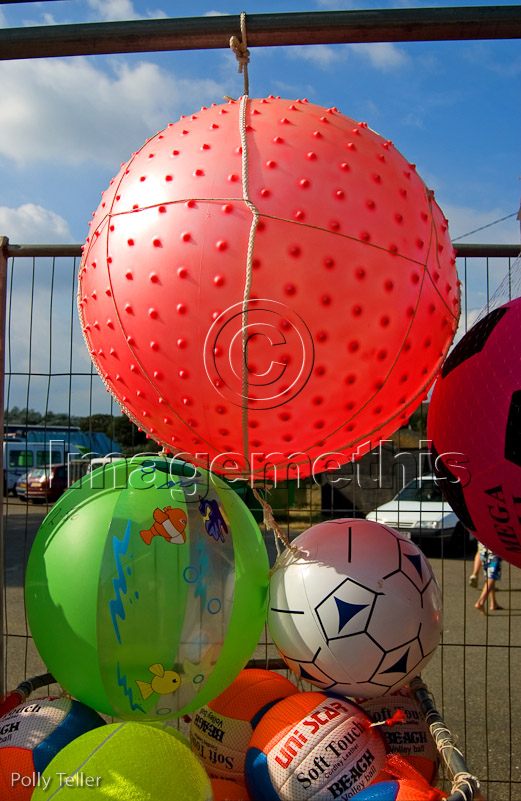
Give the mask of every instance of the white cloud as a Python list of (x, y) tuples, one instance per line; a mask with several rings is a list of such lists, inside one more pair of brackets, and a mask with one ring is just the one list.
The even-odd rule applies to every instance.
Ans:
[(342, 2), (337, 2), (334, 0), (316, 0), (318, 7), (328, 10), (341, 10), (350, 9), (354, 8), (357, 4), (351, 0), (345, 0)]
[(162, 10), (148, 11), (145, 16), (136, 12), (134, 8), (132, 0), (88, 0), (88, 5), (93, 11), (97, 12), (102, 20), (109, 21), (121, 21), (148, 18), (163, 18), (167, 16)]
[(498, 58), (497, 50), (491, 46), (490, 42), (482, 41), (484, 42), (477, 42), (465, 43), (461, 49), (463, 59), (473, 66), (477, 66), (482, 70), (489, 71), (498, 75), (507, 80), (514, 78), (521, 72), (521, 58), (518, 53), (512, 58), (507, 60)]
[(332, 66), (340, 60), (345, 60), (347, 53), (344, 46), (339, 47), (317, 44), (319, 45), (299, 46), (294, 46), (286, 51), (291, 58), (304, 60), (312, 63), (319, 68), (326, 69)]
[(66, 220), (57, 214), (38, 205), (28, 203), (15, 208), (0, 206), (0, 235), (8, 236), (11, 243), (15, 244), (42, 243), (68, 243), (73, 242), (70, 227)]
[[(515, 209), (508, 209), (496, 207), (486, 210), (478, 210), (473, 208), (440, 203), (443, 211), (449, 222), (449, 231), (451, 238), (466, 243), (517, 244), (520, 240), (520, 225), (515, 216), (492, 225), (485, 227), (506, 216), (514, 213)], [(482, 229), (469, 236), (463, 236), (476, 229)]]
[(330, 69), (340, 62), (352, 56), (368, 60), (373, 68), (384, 72), (400, 68), (408, 64), (409, 59), (405, 52), (392, 43), (383, 42), (379, 43), (364, 43), (329, 45), (316, 45), (294, 46), (286, 51), (291, 58), (305, 60), (322, 69)]
[(367, 59), (375, 69), (386, 71), (400, 68), (406, 65), (409, 60), (405, 52), (391, 42), (378, 42), (374, 43), (356, 43), (348, 45), (353, 53)]
[[(38, 259), (34, 276), (32, 259), (17, 258), (9, 274), (8, 325), (8, 346), (6, 352), (6, 370), (14, 373), (9, 382), (9, 405), (28, 406), (42, 410), (45, 406), (47, 393), (50, 389), (49, 407), (57, 411), (67, 410), (69, 404), (68, 391), (68, 374), (72, 372), (72, 414), (88, 413), (79, 410), (89, 406), (90, 384), (88, 375), (91, 364), (89, 354), (80, 331), (77, 312), (71, 293), (71, 274), (72, 260), (67, 260), (67, 268), (57, 260), (53, 270), (52, 261)], [(108, 398), (101, 380), (95, 375), (92, 383), (93, 401), (97, 408), (106, 408)], [(43, 374), (49, 367), (54, 375), (52, 379)], [(31, 370), (30, 385), (26, 376), (20, 375)], [(30, 399), (27, 405), (27, 394), (30, 388)]]
[(180, 111), (195, 111), (203, 104), (208, 105), (225, 94), (225, 87), (210, 79), (203, 80), (178, 78), (146, 60), (131, 66), (114, 58), (109, 61), (109, 72), (104, 71), (85, 58), (14, 61), (0, 63), (0, 81), (3, 97), (2, 125), (0, 129), (0, 153), (22, 166), (43, 160), (76, 165), (93, 161), (110, 167), (126, 158), (150, 136), (178, 117)]
[(132, 0), (88, 0), (89, 7), (95, 11), (99, 12), (103, 19), (108, 21), (123, 20), (129, 20), (136, 19), (138, 16), (134, 10)]

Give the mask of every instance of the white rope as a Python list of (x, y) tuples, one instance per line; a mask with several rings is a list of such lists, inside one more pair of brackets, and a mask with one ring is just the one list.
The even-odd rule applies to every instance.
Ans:
[(463, 786), (467, 787), (470, 793), (470, 797), (473, 798), (477, 797), (476, 795), (480, 790), (480, 786), (478, 778), (467, 772), (460, 772), (454, 776), (451, 791), (452, 795), (458, 794), (462, 797), (463, 801), (468, 801), (468, 795), (463, 792), (462, 788)]
[(245, 459), (249, 460), (248, 427), (248, 367), (247, 360), (248, 332), (247, 328), (248, 320), (248, 312), (251, 290), (253, 267), (253, 256), (256, 233), (260, 216), (258, 209), (251, 200), (249, 193), (249, 178), (248, 149), (246, 129), (246, 112), (249, 99), (246, 94), (241, 99), (239, 120), (242, 157), (242, 175), (243, 199), (252, 214), (252, 222), (250, 227), (247, 254), (245, 284), (243, 296), (242, 313), (242, 350), (243, 354), (242, 375), (242, 400), (243, 446)]
[(240, 40), (235, 36), (230, 37), (230, 47), (235, 54), (239, 63), (238, 72), (244, 74), (244, 90), (243, 94), (248, 97), (249, 93), (248, 65), (249, 61), (249, 51), (247, 47), (246, 18), (246, 13), (242, 12), (240, 16), (241, 40)]
[[(465, 766), (465, 758), (461, 750), (457, 748), (454, 738), (447, 726), (440, 718), (437, 708), (426, 710), (422, 707), (423, 714), (437, 748), (452, 776), (451, 794), (460, 796), (465, 801), (469, 798), (478, 798), (480, 791), (480, 784), (479, 779), (468, 771), (460, 771), (452, 775), (450, 768), (451, 756), (458, 754)], [(418, 675), (410, 683), (411, 690), (415, 693), (419, 689), (427, 692), (434, 707), (435, 707), (433, 695)], [(466, 787), (470, 793), (464, 793), (461, 787)]]
[[(241, 97), (239, 118), (242, 159), (242, 176), (243, 200), (252, 214), (252, 222), (250, 228), (247, 253), (245, 282), (242, 307), (242, 350), (243, 354), (242, 373), (242, 427), (244, 461), (249, 464), (248, 407), (248, 313), (251, 291), (253, 268), (253, 257), (256, 233), (260, 217), (260, 212), (250, 198), (249, 187), (249, 174), (248, 151), (246, 124), (246, 115), (249, 99), (246, 94)], [(296, 554), (297, 550), (290, 543), (288, 538), (282, 531), (275, 520), (272, 508), (261, 495), (251, 479), (250, 483), (254, 496), (261, 505), (263, 512), (263, 521), (266, 529), (274, 531), (277, 555), (280, 555), (279, 539), (286, 547)]]

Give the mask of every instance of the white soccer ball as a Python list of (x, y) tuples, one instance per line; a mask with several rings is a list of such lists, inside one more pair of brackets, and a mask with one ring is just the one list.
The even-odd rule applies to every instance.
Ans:
[(403, 686), (427, 664), (439, 643), (442, 622), (440, 590), (430, 565), (417, 546), (397, 531), (376, 522), (356, 518), (334, 520), (315, 525), (293, 540), (297, 555), (286, 549), (277, 560), (270, 580), (268, 610), (268, 626), (274, 644), (290, 669), (316, 687), (352, 697), (371, 698), (391, 692)]

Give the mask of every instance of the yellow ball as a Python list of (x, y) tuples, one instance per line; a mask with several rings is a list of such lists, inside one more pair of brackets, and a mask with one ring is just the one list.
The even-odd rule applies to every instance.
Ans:
[(39, 783), (32, 797), (32, 801), (47, 801), (59, 790), (58, 798), (73, 801), (130, 801), (169, 801), (174, 798), (178, 801), (212, 801), (212, 792), (209, 779), (202, 766), (188, 747), (178, 738), (156, 728), (137, 722), (112, 723), (83, 735), (68, 745), (53, 759), (39, 779)]
[(175, 738), (187, 747), (190, 748), (190, 742), (187, 736), (184, 735), (176, 726), (171, 724), (177, 722), (174, 720), (170, 721), (143, 721), (144, 724), (165, 732)]

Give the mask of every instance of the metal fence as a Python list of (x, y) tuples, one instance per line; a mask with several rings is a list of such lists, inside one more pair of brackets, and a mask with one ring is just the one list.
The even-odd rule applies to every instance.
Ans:
[[(498, 801), (521, 798), (521, 723), (516, 709), (521, 703), (521, 632), (517, 620), (520, 614), (521, 570), (505, 565), (500, 590), (501, 613), (483, 618), (473, 608), (477, 592), (468, 586), (468, 576), (472, 572), (473, 548), (456, 555), (425, 546), (444, 593), (444, 631), (441, 647), (422, 675), (471, 772), (479, 777), (485, 794)], [(20, 409), (64, 413), (65, 430), (72, 417), (106, 413), (115, 425), (120, 413), (91, 364), (80, 329), (76, 309), (76, 280), (81, 251), (80, 246), (36, 246), (12, 245), (4, 237), (0, 254), (0, 288), (5, 290), (5, 334), (4, 426), (11, 427), (14, 411), (20, 432), (32, 424), (29, 410), (20, 422)], [(2, 591), (4, 642), (1, 677), (5, 687), (10, 690), (28, 677), (45, 673), (46, 668), (35, 649), (27, 626), (24, 601), (24, 572), (31, 544), (49, 506), (27, 503), (10, 495), (4, 498), (2, 519), (5, 548)], [(458, 246), (458, 272), (463, 284), (461, 334), (482, 309), (519, 295), (518, 246)], [(368, 504), (375, 508), (382, 499), (332, 494), (328, 488), (310, 484), (296, 491), (287, 487), (277, 496), (274, 513), (290, 538), (321, 519), (366, 513)], [(259, 664), (281, 668), (275, 651), (266, 634), (253, 655)], [(399, 430), (394, 443), (397, 451), (410, 447), (410, 430)], [(266, 535), (269, 552), (273, 555), (271, 534)]]
[[(521, 799), (521, 726), (516, 711), (521, 699), (521, 635), (516, 619), (521, 613), (517, 606), (521, 585), (521, 573), (507, 565), (501, 583), (501, 613), (483, 618), (473, 609), (476, 594), (467, 584), (474, 554), (465, 550), (457, 555), (435, 550), (428, 554), (441, 585), (444, 604), (444, 631), (441, 645), (423, 676), (465, 762), (451, 746), (451, 775), (466, 768), (479, 777), (484, 795), (500, 801)], [(15, 246), (0, 237), (0, 325), (7, 335), (0, 342), (0, 362), (6, 366), (0, 415), (6, 408), (5, 431), (15, 419), (22, 434), (31, 424), (30, 408), (47, 415), (50, 411), (63, 413), (62, 424), (77, 416), (108, 415), (114, 431), (120, 413), (95, 372), (86, 351), (76, 312), (76, 277), (81, 252), (79, 246)], [(248, 15), (249, 46), (311, 44), (338, 42), (456, 40), (487, 38), (515, 38), (521, 36), (520, 6), (495, 7), (403, 9), (256, 15)], [(0, 30), (0, 60), (101, 53), (228, 48), (231, 33), (241, 34), (240, 18), (232, 16), (214, 17), (19, 28)], [(0, 642), (0, 688), (12, 689), (27, 677), (46, 672), (27, 629), (23, 588), (25, 568), (31, 544), (47, 509), (7, 496), (1, 508), (0, 575), (1, 584), (0, 603), (4, 635)], [(515, 246), (458, 246), (458, 272), (463, 285), (462, 334), (491, 302), (521, 295), (515, 259), (520, 249)], [(277, 497), (275, 513), (290, 537), (322, 518), (363, 513), (383, 502), (380, 489), (371, 494), (355, 484), (353, 493), (334, 492), (330, 486), (308, 485), (295, 494), (289, 485)], [(253, 656), (260, 664), (280, 668), (266, 633)], [(405, 430), (396, 434), (392, 455), (411, 448), (410, 435)], [(422, 687), (417, 690), (431, 719), (440, 718)], [(450, 798), (472, 798), (475, 794), (469, 785)], [(385, 490), (388, 496), (396, 490), (396, 475)], [(68, 425), (62, 436), (70, 443)], [(445, 789), (450, 790), (451, 783), (445, 779)]]

